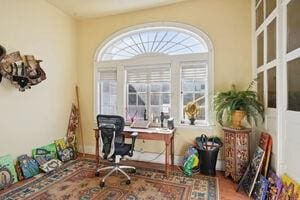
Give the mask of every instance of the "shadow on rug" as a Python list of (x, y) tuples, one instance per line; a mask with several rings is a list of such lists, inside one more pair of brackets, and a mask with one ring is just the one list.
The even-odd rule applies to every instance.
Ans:
[(138, 167), (136, 174), (130, 174), (132, 179), (130, 185), (126, 185), (126, 179), (120, 174), (111, 176), (106, 180), (106, 184), (104, 188), (100, 188), (99, 184), (101, 178), (94, 176), (96, 166), (95, 161), (88, 159), (79, 159), (67, 163), (57, 170), (42, 176), (23, 185), (9, 190), (0, 195), (0, 200), (19, 200), (23, 199), (42, 200), (71, 200), (75, 199), (82, 200), (137, 200), (162, 200), (166, 199), (179, 200), (195, 199), (200, 200), (205, 199), (214, 200), (218, 199), (218, 182), (217, 178), (198, 175), (192, 177), (192, 178), (184, 176), (181, 171), (175, 170), (170, 172), (167, 178), (163, 172), (158, 170), (148, 169)]

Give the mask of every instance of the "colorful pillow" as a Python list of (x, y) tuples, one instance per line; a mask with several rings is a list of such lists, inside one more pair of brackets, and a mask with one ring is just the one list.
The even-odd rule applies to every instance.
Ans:
[(64, 150), (58, 151), (58, 156), (61, 161), (66, 162), (74, 159), (74, 150), (70, 147), (66, 148)]
[(14, 183), (18, 181), (16, 172), (14, 166), (12, 158), (10, 155), (8, 155), (0, 157), (0, 189), (3, 189), (9, 186), (9, 185)]
[(45, 156), (43, 157), (47, 160), (50, 160), (54, 158), (57, 158), (57, 154), (56, 147), (54, 143), (47, 145), (42, 147), (33, 149), (32, 152), (33, 158), (37, 158), (39, 156)]
[(22, 155), (17, 158), (17, 159), (19, 163), (21, 169), (24, 177), (26, 179), (30, 178), (38, 174), (39, 174), (39, 166), (36, 160), (33, 159), (27, 155)]
[(55, 140), (54, 142), (56, 146), (57, 151), (61, 151), (67, 148), (67, 146), (64, 138), (60, 138), (62, 139)]
[(40, 169), (43, 171), (47, 173), (52, 171), (56, 169), (62, 165), (63, 163), (59, 160), (57, 159), (53, 159), (40, 166)]

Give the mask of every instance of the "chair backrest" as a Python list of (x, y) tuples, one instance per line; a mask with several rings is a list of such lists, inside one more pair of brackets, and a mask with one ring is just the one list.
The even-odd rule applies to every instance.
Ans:
[[(102, 148), (100, 148), (104, 154), (103, 158), (106, 159), (111, 157), (114, 153), (115, 144), (116, 140), (123, 142), (123, 136), (121, 134), (124, 128), (125, 124), (124, 118), (122, 116), (112, 115), (98, 115), (97, 118), (97, 124), (101, 134), (100, 137), (101, 142), (100, 144)], [(121, 136), (120, 140), (119, 136)]]

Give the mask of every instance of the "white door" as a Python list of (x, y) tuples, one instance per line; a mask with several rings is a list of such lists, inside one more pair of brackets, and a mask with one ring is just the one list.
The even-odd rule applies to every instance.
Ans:
[(284, 108), (283, 114), (282, 155), (282, 172), (285, 172), (298, 182), (300, 182), (300, 172), (299, 168), (300, 164), (299, 156), (300, 152), (300, 0), (286, 0), (282, 2), (283, 20), (283, 68), (283, 110)]

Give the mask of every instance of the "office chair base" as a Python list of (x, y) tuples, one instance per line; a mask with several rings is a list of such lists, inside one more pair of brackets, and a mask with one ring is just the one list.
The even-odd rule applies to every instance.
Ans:
[(136, 168), (132, 166), (122, 166), (116, 165), (114, 166), (110, 166), (98, 169), (95, 175), (97, 176), (97, 175), (99, 176), (100, 175), (100, 171), (102, 171), (106, 170), (111, 169), (111, 171), (103, 177), (100, 183), (100, 187), (104, 187), (105, 185), (105, 179), (110, 176), (113, 172), (121, 172), (127, 179), (126, 183), (128, 186), (131, 182), (131, 178), (129, 176), (123, 169), (130, 169), (134, 172), (136, 172)]

